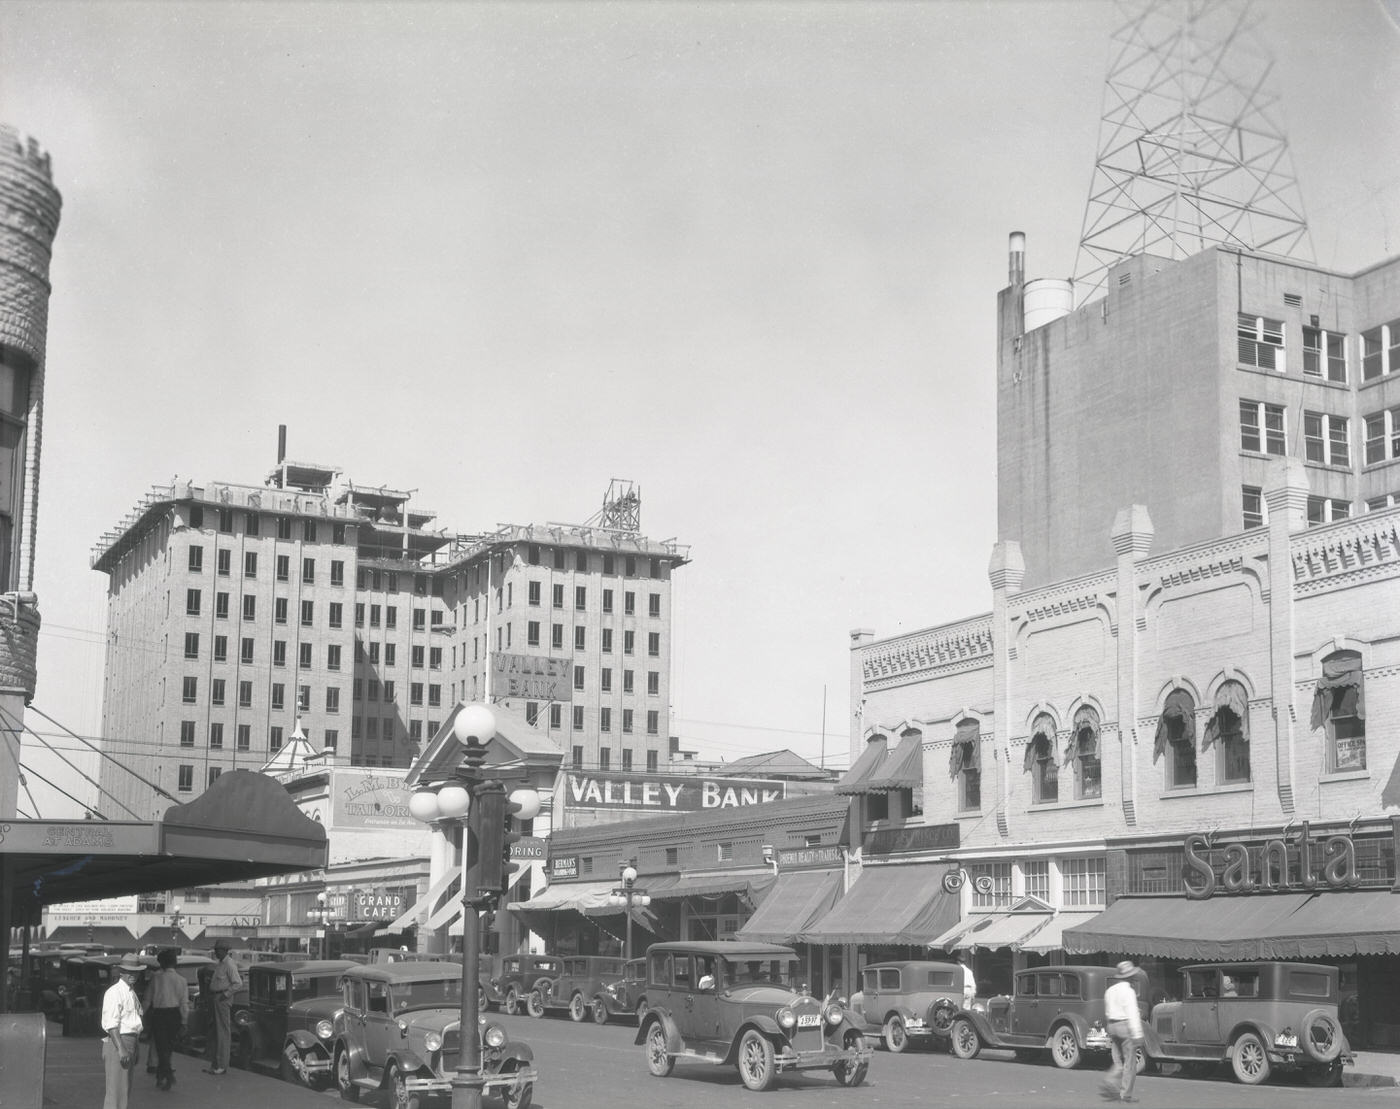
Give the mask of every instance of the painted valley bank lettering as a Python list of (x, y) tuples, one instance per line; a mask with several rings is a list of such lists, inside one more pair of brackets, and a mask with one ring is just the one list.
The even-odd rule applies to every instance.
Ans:
[[(1349, 835), (1333, 835), (1317, 840), (1311, 839), (1309, 824), (1303, 821), (1296, 839), (1273, 838), (1252, 849), (1239, 840), (1213, 846), (1203, 834), (1189, 836), (1184, 843), (1183, 883), (1186, 895), (1189, 899), (1208, 899), (1219, 890), (1229, 893), (1269, 892), (1296, 889), (1311, 891), (1320, 887), (1338, 890), (1355, 888), (1362, 884), (1354, 841)], [(1319, 860), (1314, 850), (1319, 845), (1324, 851)], [(1224, 866), (1217, 878), (1217, 863)]]
[(643, 777), (600, 777), (577, 774), (568, 774), (568, 801), (572, 807), (597, 809), (630, 808), (649, 809), (666, 812), (685, 812), (755, 806), (785, 799), (785, 784), (776, 781), (694, 777), (647, 778)]

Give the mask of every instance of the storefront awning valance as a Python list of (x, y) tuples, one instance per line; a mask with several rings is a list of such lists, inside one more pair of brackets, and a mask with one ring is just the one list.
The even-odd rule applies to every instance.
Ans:
[(1181, 742), (1188, 743), (1194, 748), (1196, 740), (1195, 727), (1195, 707), (1193, 697), (1183, 689), (1174, 689), (1167, 697), (1155, 732), (1153, 755), (1154, 762), (1162, 755), (1174, 732)]
[(1322, 673), (1315, 688), (1310, 721), (1312, 730), (1319, 729), (1331, 713), (1365, 718), (1363, 674), (1360, 656), (1354, 652), (1349, 652), (1322, 662)]
[(949, 868), (944, 864), (922, 863), (918, 864), (895, 864), (866, 867), (847, 893), (833, 908), (797, 937), (803, 942), (830, 945), (850, 943), (924, 945), (956, 923), (959, 911), (958, 895), (945, 892), (942, 881)]
[[(1225, 728), (1232, 724), (1240, 728), (1245, 739), (1248, 739), (1248, 700), (1243, 686), (1234, 680), (1223, 683), (1216, 696), (1215, 711), (1203, 731), (1201, 748), (1203, 752), (1209, 749), (1220, 737)], [(1234, 719), (1221, 721), (1222, 711)]]
[(548, 911), (571, 910), (581, 912), (608, 907), (608, 898), (618, 882), (612, 881), (552, 884), (526, 901), (511, 903), (506, 907), (513, 911)]
[(653, 900), (682, 898), (696, 896), (713, 896), (729, 893), (741, 893), (756, 902), (773, 883), (775, 877), (769, 872), (758, 874), (678, 875), (651, 880), (643, 879), (638, 881), (637, 887), (646, 891)]
[(1043, 927), (1051, 918), (1051, 912), (985, 913), (966, 919), (931, 942), (929, 946), (949, 951), (982, 949), (991, 950), (1003, 947), (1019, 950), (1023, 941)]
[(1022, 951), (1041, 954), (1062, 949), (1064, 945), (1063, 933), (1065, 929), (1086, 924), (1100, 914), (1094, 911), (1086, 912), (1060, 911), (1036, 930), (1023, 938), (1018, 946)]
[(917, 789), (923, 786), (922, 736), (916, 734), (903, 738), (898, 748), (888, 754), (881, 766), (868, 782), (866, 790), (870, 792), (884, 792), (901, 789)]
[(801, 871), (780, 874), (753, 915), (735, 935), (740, 940), (786, 944), (793, 942), (810, 925), (829, 910), (841, 894), (844, 875), (838, 870)]
[(980, 768), (980, 725), (974, 721), (965, 721), (957, 726), (951, 750), (949, 770), (950, 778), (956, 778), (963, 769), (974, 770)]
[(1219, 896), (1204, 900), (1180, 898), (1122, 898), (1086, 924), (1064, 930), (1064, 950), (1071, 955), (1101, 952), (1188, 960), (1297, 959), (1400, 953), (1400, 897), (1388, 891), (1363, 890), (1346, 892), (1261, 894), (1252, 896)]
[(834, 792), (839, 795), (852, 795), (865, 793), (868, 788), (868, 782), (879, 770), (887, 755), (887, 739), (882, 735), (873, 735), (868, 741), (865, 749), (835, 787)]

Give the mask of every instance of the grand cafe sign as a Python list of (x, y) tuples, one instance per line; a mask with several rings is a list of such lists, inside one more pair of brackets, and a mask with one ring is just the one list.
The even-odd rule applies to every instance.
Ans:
[(1308, 821), (1303, 821), (1296, 836), (1281, 835), (1250, 847), (1239, 839), (1215, 845), (1205, 834), (1189, 835), (1184, 842), (1183, 888), (1189, 899), (1207, 899), (1219, 892), (1245, 894), (1254, 892), (1336, 890), (1352, 889), (1364, 884), (1358, 869), (1356, 845), (1351, 835), (1337, 834), (1313, 839)]

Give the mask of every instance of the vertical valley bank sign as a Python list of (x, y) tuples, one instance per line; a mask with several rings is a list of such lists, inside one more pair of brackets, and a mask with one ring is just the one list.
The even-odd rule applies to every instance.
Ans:
[(752, 807), (786, 799), (786, 783), (774, 780), (744, 779), (690, 775), (686, 776), (633, 774), (623, 775), (598, 775), (570, 772), (566, 776), (566, 803), (569, 808), (601, 810), (633, 809), (659, 813), (704, 811)]

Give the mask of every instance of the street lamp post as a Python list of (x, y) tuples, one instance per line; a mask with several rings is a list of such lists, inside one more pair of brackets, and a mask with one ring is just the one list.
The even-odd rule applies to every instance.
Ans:
[(623, 907), (626, 915), (626, 933), (624, 953), (624, 960), (632, 959), (632, 910), (634, 906), (644, 907), (650, 904), (651, 898), (645, 889), (635, 887), (638, 871), (631, 861), (622, 864), (620, 871), (621, 886), (613, 889), (609, 896), (609, 905)]
[(321, 930), (319, 958), (325, 959), (329, 957), (328, 944), (328, 934), (331, 919), (335, 916), (335, 911), (327, 905), (328, 898), (324, 890), (316, 894), (317, 908), (308, 910), (307, 917), (319, 923)]
[(428, 824), (459, 824), (462, 830), (462, 871), (463, 927), (458, 1065), (452, 1080), (451, 1109), (481, 1109), (483, 1090), (480, 1037), (477, 1020), (479, 983), (479, 913), (496, 907), (504, 883), (503, 850), (506, 845), (505, 824), (512, 810), (523, 819), (531, 819), (539, 810), (539, 796), (531, 789), (512, 792), (508, 806), (502, 781), (489, 778), (485, 762), (488, 746), (497, 729), (494, 715), (486, 704), (475, 703), (461, 706), (453, 721), (453, 732), (464, 748), (464, 755), (451, 780), (424, 787), (410, 798), (409, 809), (414, 817)]
[(180, 906), (176, 904), (170, 914), (170, 925), (172, 932), (172, 943), (179, 944), (180, 940), (180, 929), (184, 920), (184, 915)]

